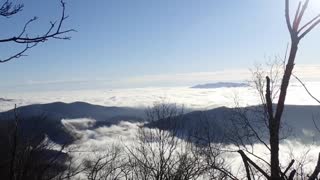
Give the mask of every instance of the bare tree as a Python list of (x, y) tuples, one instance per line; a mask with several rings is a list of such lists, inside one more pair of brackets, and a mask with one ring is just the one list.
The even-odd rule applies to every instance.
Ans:
[(170, 123), (170, 130), (166, 130), (159, 128), (153, 128), (141, 127), (138, 132), (137, 137), (137, 142), (131, 146), (127, 148), (130, 167), (132, 168), (133, 179), (141, 179), (168, 180), (172, 179), (179, 180), (196, 179), (204, 173), (205, 167), (203, 164), (204, 159), (193, 149), (194, 147), (192, 143), (187, 143), (177, 138), (177, 130), (174, 125), (175, 119), (180, 117), (183, 113), (176, 105), (168, 104), (156, 104), (154, 107), (147, 110), (147, 122), (160, 121), (166, 119), (171, 121), (174, 123)]
[(279, 130), (283, 112), (285, 105), (284, 105), (286, 97), (288, 87), (294, 66), (299, 43), (308, 33), (320, 23), (320, 16), (317, 16), (302, 26), (300, 26), (303, 16), (309, 4), (309, 0), (306, 0), (304, 4), (300, 2), (296, 12), (296, 14), (292, 24), (290, 20), (289, 7), (289, 0), (285, 0), (285, 13), (287, 25), (291, 38), (291, 47), (289, 53), (289, 55), (280, 87), (280, 92), (277, 104), (275, 110), (273, 109), (272, 104), (270, 86), (270, 78), (266, 77), (267, 86), (266, 87), (266, 106), (269, 117), (269, 131), (270, 137), (271, 159), (271, 173), (270, 177), (273, 179), (281, 179), (282, 175), (279, 162)]
[[(9, 43), (17, 45), (25, 45), (24, 47), (11, 55), (7, 57), (0, 58), (0, 63), (4, 63), (14, 59), (16, 59), (26, 55), (25, 53), (30, 49), (36, 46), (40, 43), (45, 42), (50, 39), (60, 39), (67, 40), (72, 37), (64, 35), (70, 32), (75, 31), (74, 29), (70, 29), (64, 30), (63, 27), (64, 21), (69, 17), (65, 13), (66, 3), (62, 0), (60, 2), (62, 9), (61, 15), (60, 19), (50, 22), (50, 25), (46, 31), (39, 34), (35, 36), (29, 36), (28, 27), (39, 18), (34, 17), (25, 23), (20, 32), (20, 33), (14, 36), (0, 39), (0, 43)], [(5, 0), (0, 7), (0, 17), (8, 18), (17, 14), (23, 10), (24, 6), (23, 4), (15, 4), (9, 0)]]
[[(1, 173), (3, 177), (11, 180), (26, 179), (50, 179), (57, 178), (59, 173), (61, 173), (65, 167), (63, 162), (67, 157), (65, 150), (65, 145), (62, 145), (60, 150), (55, 150), (56, 146), (49, 141), (46, 141), (40, 133), (33, 136), (23, 134), (23, 130), (20, 126), (20, 119), (17, 114), (15, 109), (15, 115), (14, 120), (7, 123), (1, 122), (7, 132), (10, 128), (11, 130), (8, 137), (2, 136), (2, 141), (8, 142), (10, 148), (4, 148), (3, 152), (8, 152), (8, 158), (1, 158), (1, 169), (5, 169), (8, 175)], [(25, 56), (27, 51), (41, 43), (45, 42), (50, 39), (60, 39), (67, 40), (71, 38), (70, 36), (66, 36), (66, 34), (76, 30), (70, 29), (63, 30), (64, 21), (69, 17), (65, 14), (66, 4), (63, 0), (60, 0), (61, 8), (61, 17), (55, 21), (51, 21), (47, 30), (34, 36), (30, 36), (30, 32), (28, 30), (32, 23), (38, 19), (36, 16), (28, 20), (21, 28), (20, 32), (13, 36), (0, 39), (0, 43), (8, 43), (19, 46), (24, 44), (24, 48), (21, 49), (12, 54), (7, 57), (0, 58), (0, 63), (3, 63)], [(5, 0), (0, 3), (0, 17), (10, 19), (11, 17), (23, 11), (24, 5), (20, 3), (18, 4), (10, 0)], [(71, 168), (69, 168), (69, 177), (71, 177)], [(63, 178), (61, 175), (59, 179)]]
[(85, 171), (88, 180), (98, 180), (102, 179), (107, 180), (115, 180), (120, 179), (124, 176), (123, 172), (123, 168), (126, 164), (126, 159), (123, 159), (123, 153), (121, 148), (117, 146), (112, 146), (111, 148), (107, 148), (104, 154), (99, 154), (99, 153), (92, 159), (88, 159), (84, 160), (83, 164), (84, 164)]
[[(18, 114), (17, 109), (14, 109), (14, 119), (2, 120), (0, 124), (1, 129), (0, 138), (1, 140), (0, 173), (1, 178), (12, 180), (26, 180), (30, 179), (34, 180), (69, 179), (80, 173), (80, 168), (76, 166), (68, 153), (67, 144), (58, 145), (52, 142), (46, 135), (44, 128), (39, 127), (37, 123), (38, 121), (29, 121), (29, 119), (21, 119)], [(47, 120), (40, 117), (34, 117), (33, 120), (37, 118), (41, 122)]]
[[(192, 135), (195, 149), (196, 149), (198, 154), (200, 154), (203, 159), (204, 157), (205, 163), (202, 165), (206, 167), (205, 175), (206, 173), (210, 180), (211, 179), (233, 179), (231, 180), (241, 179), (236, 177), (231, 170), (230, 166), (234, 166), (233, 164), (229, 164), (225, 159), (228, 155), (228, 153), (235, 153), (225, 148), (226, 146), (224, 137), (219, 137), (215, 134), (211, 133), (215, 131), (217, 127), (212, 125), (206, 117), (207, 116), (203, 116), (206, 118), (199, 122), (206, 127), (201, 129), (201, 135), (196, 132)], [(221, 136), (220, 133), (218, 136)]]
[[(309, 3), (309, 0), (307, 0), (303, 3), (300, 2), (296, 11), (295, 16), (293, 22), (291, 22), (290, 13), (289, 0), (285, 0), (285, 14), (287, 26), (291, 37), (291, 46), (289, 52), (288, 60), (286, 62), (282, 79), (280, 85), (279, 95), (276, 99), (276, 105), (273, 104), (273, 98), (271, 84), (272, 84), (271, 79), (268, 75), (266, 78), (265, 89), (265, 109), (268, 118), (267, 121), (269, 137), (270, 151), (270, 174), (266, 171), (261, 168), (249, 158), (243, 151), (239, 151), (244, 163), (247, 174), (247, 179), (251, 179), (252, 175), (251, 167), (253, 167), (257, 170), (267, 179), (277, 180), (284, 179), (293, 179), (297, 170), (288, 171), (293, 166), (294, 160), (283, 170), (280, 164), (279, 159), (280, 129), (282, 121), (282, 117), (285, 106), (285, 101), (290, 80), (295, 63), (296, 55), (298, 50), (298, 46), (301, 40), (312, 30), (320, 23), (320, 15), (316, 16), (305, 24), (301, 26), (301, 22)], [(309, 179), (316, 179), (320, 171), (320, 159)]]

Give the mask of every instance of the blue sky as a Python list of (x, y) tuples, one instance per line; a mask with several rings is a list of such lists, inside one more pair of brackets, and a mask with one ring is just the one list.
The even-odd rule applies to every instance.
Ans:
[[(128, 84), (123, 79), (138, 77), (152, 78), (154, 76), (222, 71), (233, 69), (248, 69), (256, 63), (263, 63), (269, 57), (277, 55), (283, 55), (289, 40), (284, 17), (284, 0), (262, 0), (256, 1), (248, 0), (109, 0), (67, 0), (67, 12), (70, 17), (65, 24), (64, 28), (75, 28), (78, 32), (70, 34), (73, 40), (68, 41), (54, 40), (42, 44), (28, 52), (28, 56), (5, 64), (0, 64), (1, 80), (0, 91), (19, 90), (30, 86), (34, 89), (49, 89), (69, 88), (74, 89), (91, 87), (100, 88), (154, 86), (151, 79), (144, 83)], [(0, 23), (4, 25), (1, 29), (1, 38), (15, 34), (23, 27), (23, 23), (34, 16), (41, 18), (30, 28), (30, 32), (42, 32), (49, 26), (48, 22), (60, 16), (59, 0), (27, 0), (25, 4), (24, 11), (10, 19), (0, 19)], [(318, 58), (320, 54), (319, 49), (320, 27), (303, 40), (298, 56), (297, 64), (319, 64)], [(2, 55), (6, 55), (20, 47), (5, 44), (0, 44)], [(311, 14), (320, 9), (320, 3), (313, 3), (310, 8)], [(159, 86), (168, 84), (162, 82)], [(184, 84), (177, 81), (177, 85)]]

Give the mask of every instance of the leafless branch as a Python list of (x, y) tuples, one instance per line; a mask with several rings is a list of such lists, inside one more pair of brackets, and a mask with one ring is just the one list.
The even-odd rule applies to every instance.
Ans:
[(320, 152), (319, 154), (317, 164), (312, 174), (309, 178), (309, 180), (316, 180), (320, 172)]
[(319, 100), (314, 96), (312, 94), (306, 86), (305, 83), (303, 83), (301, 79), (296, 76), (297, 75), (292, 74), (292, 75), (295, 79), (299, 81), (299, 82), (304, 88), (311, 98), (312, 98), (320, 104), (320, 100)]
[(303, 26), (299, 29), (298, 33), (299, 33), (311, 24), (319, 18), (320, 18), (320, 14), (318, 15), (308, 22)]
[[(19, 57), (25, 56), (25, 52), (30, 49), (34, 47), (39, 43), (44, 42), (50, 39), (55, 39), (68, 40), (72, 38), (69, 36), (61, 36), (71, 32), (75, 32), (75, 30), (73, 29), (62, 30), (62, 26), (64, 22), (64, 21), (69, 17), (65, 15), (65, 10), (66, 6), (65, 2), (62, 0), (60, 2), (62, 8), (62, 12), (60, 20), (58, 22), (50, 22), (50, 26), (46, 32), (42, 35), (40, 35), (33, 37), (29, 37), (26, 32), (29, 25), (33, 22), (37, 20), (37, 17), (35, 17), (26, 22), (20, 34), (17, 36), (12, 37), (8, 38), (0, 39), (0, 43), (10, 43), (23, 44), (27, 44), (25, 48), (22, 50), (9, 57), (2, 59), (0, 59), (0, 63), (4, 63), (14, 59), (21, 58)], [(16, 13), (20, 11), (21, 9), (20, 10), (16, 12)]]
[(246, 161), (246, 163), (247, 161), (249, 166), (249, 163), (261, 173), (265, 178), (270, 179), (270, 176), (256, 164), (249, 158), (248, 158), (242, 150), (240, 150), (237, 152), (241, 155), (242, 159)]
[(22, 11), (22, 10), (24, 6), (23, 4), (13, 5), (13, 3), (8, 0), (7, 0), (1, 5), (0, 10), (0, 16), (6, 17), (8, 18), (13, 15), (21, 11)]

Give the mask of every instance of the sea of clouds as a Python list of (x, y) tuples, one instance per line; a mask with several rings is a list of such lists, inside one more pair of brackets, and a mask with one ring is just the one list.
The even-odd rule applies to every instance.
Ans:
[[(115, 146), (125, 149), (129, 147), (134, 147), (138, 131), (142, 124), (140, 123), (120, 122), (119, 124), (108, 127), (101, 127), (89, 130), (86, 128), (91, 126), (96, 120), (88, 119), (65, 119), (61, 120), (68, 130), (76, 134), (80, 137), (73, 145), (69, 147), (71, 150), (71, 155), (80, 163), (84, 160), (89, 159), (93, 159), (101, 155), (106, 154), (108, 148)], [(286, 167), (292, 159), (295, 159), (295, 163), (293, 167), (296, 169), (302, 168), (305, 173), (310, 173), (314, 168), (316, 164), (318, 155), (320, 151), (320, 148), (318, 144), (304, 144), (301, 142), (293, 140), (284, 140), (280, 146), (280, 154), (282, 166)], [(240, 155), (236, 152), (239, 148), (233, 145), (228, 145), (222, 148), (223, 151), (230, 151), (224, 153), (222, 157), (225, 159), (225, 163), (230, 166), (232, 171), (234, 174), (243, 175), (243, 163)], [(253, 144), (255, 145), (245, 147), (251, 152), (267, 161), (270, 156), (268, 149), (262, 144)], [(257, 159), (247, 153), (246, 154), (257, 162)], [(180, 139), (181, 144), (187, 144), (182, 140)], [(203, 177), (200, 179), (208, 179)]]
[[(183, 105), (189, 109), (211, 109), (216, 107), (225, 106), (231, 107), (235, 106), (236, 102), (241, 106), (246, 106), (255, 105), (260, 103), (259, 97), (255, 88), (251, 87), (226, 88), (206, 89), (196, 89), (188, 87), (175, 87), (153, 88), (110, 89), (88, 90), (66, 91), (51, 91), (39, 92), (11, 93), (1, 94), (1, 100), (0, 111), (5, 111), (11, 109), (16, 105), (21, 106), (38, 103), (49, 103), (58, 101), (69, 103), (77, 101), (81, 101), (104, 106), (135, 107), (145, 107), (152, 106), (154, 102), (163, 102), (175, 103)], [(105, 148), (111, 146), (116, 143), (124, 145), (131, 144), (135, 141), (135, 136), (141, 124), (135, 123), (124, 122), (108, 127), (91, 128), (96, 121), (93, 119), (65, 119), (61, 121), (67, 129), (79, 138), (73, 145), (78, 150), (72, 155), (78, 158), (85, 157), (89, 157), (92, 152), (99, 153), (105, 152)], [(297, 141), (290, 140), (281, 143), (281, 155), (284, 166), (289, 163), (292, 158), (306, 162), (305, 165), (309, 170), (313, 168), (316, 162), (320, 149), (318, 145), (312, 144), (307, 145)], [(286, 104), (309, 105), (319, 105), (316, 101), (309, 96), (302, 85), (297, 82), (293, 82), (289, 88)], [(305, 84), (313, 95), (320, 98), (320, 82), (306, 82)], [(236, 152), (226, 155), (226, 160), (233, 164), (237, 164), (235, 170), (242, 166), (241, 158)], [(259, 144), (254, 144), (255, 153), (267, 159), (269, 155), (263, 145)], [(236, 149), (232, 145), (228, 149)]]
[[(246, 106), (255, 105), (260, 103), (259, 97), (255, 88), (251, 87), (224, 88), (208, 89), (198, 89), (187, 87), (159, 87), (151, 88), (110, 89), (87, 90), (53, 91), (30, 92), (20, 93), (2, 93), (0, 97), (7, 100), (1, 100), (0, 111), (5, 111), (13, 108), (16, 103), (17, 107), (38, 103), (64, 102), (68, 103), (77, 101), (81, 101), (99, 105), (108, 106), (131, 107), (145, 107), (150, 106), (155, 102), (162, 102), (162, 101), (184, 105), (186, 108), (195, 109), (209, 109), (222, 106), (233, 107), (236, 101), (240, 106)], [(286, 101), (286, 104), (307, 105), (319, 105), (316, 101), (309, 96), (301, 84), (295, 82), (290, 85)], [(306, 82), (305, 84), (313, 95), (320, 98), (320, 82)]]

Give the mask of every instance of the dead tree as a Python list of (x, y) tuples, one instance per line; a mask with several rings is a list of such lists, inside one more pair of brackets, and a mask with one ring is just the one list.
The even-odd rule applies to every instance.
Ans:
[(271, 165), (271, 179), (280, 179), (281, 175), (279, 160), (279, 130), (283, 112), (285, 105), (284, 105), (286, 97), (288, 87), (289, 83), (295, 63), (296, 56), (298, 49), (299, 42), (314, 28), (320, 23), (320, 16), (317, 16), (310, 21), (304, 25), (300, 27), (301, 22), (304, 14), (309, 4), (309, 0), (306, 0), (304, 4), (300, 2), (293, 22), (292, 24), (290, 20), (289, 7), (289, 0), (285, 0), (285, 14), (287, 26), (290, 33), (291, 39), (291, 46), (289, 55), (284, 74), (282, 80), (280, 88), (280, 92), (277, 104), (275, 111), (273, 110), (271, 97), (270, 90), (270, 81), (269, 77), (266, 77), (267, 84), (266, 91), (266, 106), (269, 117), (269, 131), (270, 137), (271, 159), (270, 161)]
[[(9, 43), (17, 45), (25, 45), (24, 47), (11, 55), (7, 57), (0, 58), (0, 63), (3, 63), (25, 56), (27, 51), (41, 43), (45, 42), (50, 39), (59, 39), (68, 40), (72, 37), (64, 35), (75, 30), (71, 29), (63, 30), (62, 26), (64, 22), (68, 17), (65, 13), (66, 3), (62, 0), (60, 2), (62, 9), (61, 17), (58, 20), (50, 22), (50, 25), (46, 31), (39, 34), (33, 37), (28, 35), (28, 27), (39, 18), (34, 17), (27, 21), (22, 28), (19, 34), (11, 37), (0, 39), (0, 43)], [(17, 14), (23, 10), (24, 6), (23, 4), (19, 4), (15, 5), (10, 0), (6, 0), (0, 7), (0, 17), (8, 18), (12, 16)]]
[[(272, 99), (272, 95), (270, 86), (271, 82), (268, 76), (266, 78), (266, 89), (265, 98), (266, 102), (265, 107), (268, 117), (269, 142), (271, 155), (270, 162), (270, 174), (267, 173), (256, 164), (243, 153), (243, 151), (239, 151), (245, 165), (247, 172), (247, 177), (249, 180), (252, 175), (250, 172), (250, 165), (257, 169), (260, 173), (264, 175), (266, 179), (278, 180), (283, 179), (293, 179), (295, 175), (296, 170), (293, 170), (289, 173), (288, 171), (291, 167), (294, 162), (293, 160), (283, 172), (281, 169), (279, 158), (279, 142), (280, 126), (285, 105), (285, 101), (290, 80), (295, 63), (296, 55), (298, 50), (298, 46), (301, 40), (312, 30), (320, 23), (320, 15), (318, 15), (303, 25), (301, 25), (301, 22), (306, 10), (308, 9), (309, 0), (307, 0), (303, 3), (300, 2), (296, 11), (293, 21), (291, 21), (289, 9), (289, 0), (285, 0), (285, 16), (288, 30), (290, 34), (291, 40), (291, 45), (288, 58), (280, 86), (279, 96), (277, 99), (277, 103), (274, 108)], [(318, 163), (313, 173), (309, 178), (311, 180), (316, 179), (319, 173), (320, 161)]]

